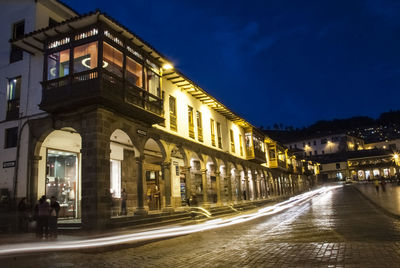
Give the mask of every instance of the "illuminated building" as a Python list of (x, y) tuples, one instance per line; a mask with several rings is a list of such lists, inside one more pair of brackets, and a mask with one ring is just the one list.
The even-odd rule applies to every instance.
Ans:
[[(269, 139), (247, 121), (234, 113), (174, 67), (167, 58), (114, 19), (98, 10), (81, 16), (56, 0), (44, 1), (26, 2), (26, 9), (10, 13), (2, 18), (2, 25), (27, 26), (11, 37), (11, 45), (3, 41), (2, 49), (6, 54), (19, 52), (22, 56), (1, 71), (1, 77), (11, 77), (2, 88), (9, 88), (2, 96), (2, 120), (0, 132), (6, 135), (6, 145), (1, 154), (3, 165), (1, 176), (6, 180), (1, 187), (9, 189), (16, 200), (26, 196), (32, 203), (42, 195), (55, 195), (61, 203), (61, 218), (80, 219), (85, 228), (103, 228), (116, 218), (147, 214), (151, 211), (171, 211), (190, 206), (219, 206), (264, 199), (274, 196), (289, 195), (308, 189), (317, 181), (318, 165), (312, 162), (303, 162), (287, 152), (284, 147)], [(22, 7), (11, 2), (3, 5), (5, 9), (13, 10)], [(126, 197), (127, 215), (121, 215), (121, 204)], [(8, 31), (3, 30), (2, 40), (9, 40)], [(9, 64), (8, 58), (2, 60), (2, 66)]]

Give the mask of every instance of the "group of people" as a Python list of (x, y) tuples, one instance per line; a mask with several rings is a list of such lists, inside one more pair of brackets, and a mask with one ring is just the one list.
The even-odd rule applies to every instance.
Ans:
[(36, 222), (36, 237), (39, 239), (46, 238), (50, 237), (57, 238), (57, 223), (60, 209), (60, 205), (57, 201), (56, 197), (52, 196), (51, 195), (50, 202), (48, 201), (46, 196), (44, 194), (38, 201), (34, 208), (33, 212), (33, 216), (30, 216), (30, 208), (25, 197), (21, 200), (18, 206), (19, 220), (19, 227), (20, 231), (28, 232), (28, 228), (29, 222), (34, 221)]
[(386, 183), (385, 178), (381, 178), (380, 180), (377, 176), (377, 178), (375, 178), (374, 182), (375, 188), (377, 193), (379, 193), (380, 185), (381, 187), (383, 192), (386, 192)]

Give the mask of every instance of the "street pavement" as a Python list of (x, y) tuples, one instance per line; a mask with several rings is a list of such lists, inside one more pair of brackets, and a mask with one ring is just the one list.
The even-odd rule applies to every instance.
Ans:
[(344, 186), (330, 192), (314, 197), (307, 201), (277, 214), (258, 218), (252, 221), (218, 229), (210, 230), (173, 238), (144, 243), (130, 244), (109, 248), (39, 254), (0, 259), (1, 267), (186, 267), (351, 267), (400, 267), (400, 220), (383, 212), (380, 208), (373, 205), (353, 186)]

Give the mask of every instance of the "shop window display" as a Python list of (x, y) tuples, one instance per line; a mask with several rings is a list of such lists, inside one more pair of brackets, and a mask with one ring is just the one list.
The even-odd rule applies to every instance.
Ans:
[(77, 196), (78, 184), (78, 157), (76, 153), (53, 150), (48, 150), (47, 155), (46, 197), (55, 196), (60, 204), (61, 208), (59, 214), (59, 218), (73, 218), (77, 217), (77, 206), (78, 200)]

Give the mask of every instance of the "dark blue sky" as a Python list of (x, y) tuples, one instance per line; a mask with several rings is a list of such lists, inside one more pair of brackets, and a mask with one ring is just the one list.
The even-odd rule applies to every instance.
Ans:
[(98, 8), (110, 15), (171, 59), (177, 68), (232, 110), (256, 126), (268, 126), (277, 122), (298, 127), (307, 126), (318, 120), (364, 115), (376, 118), (380, 113), (393, 109), (399, 109), (400, 67), (400, 1), (390, 0), (334, 0), (330, 1), (268, 0), (252, 1), (184, 0), (117, 0), (63, 0), (78, 12), (85, 13)]

